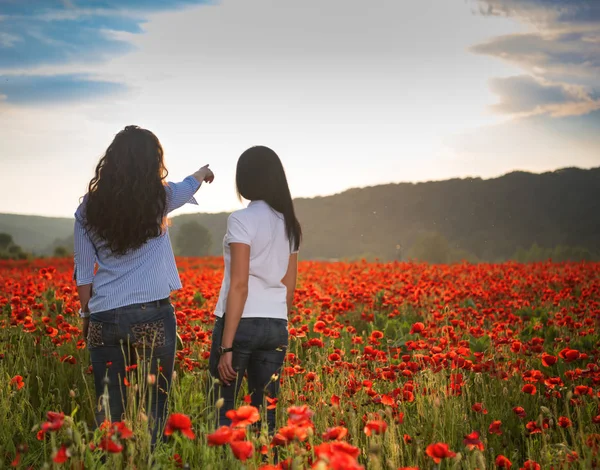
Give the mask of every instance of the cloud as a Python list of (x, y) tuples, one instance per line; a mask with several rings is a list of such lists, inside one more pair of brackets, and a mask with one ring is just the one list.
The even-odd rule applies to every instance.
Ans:
[(455, 150), (457, 157), (453, 164), (459, 167), (470, 168), (473, 173), (483, 176), (491, 176), (506, 172), (507, 168), (519, 169), (531, 171), (546, 171), (566, 166), (595, 167), (600, 166), (600, 156), (598, 152), (600, 145), (600, 109), (585, 115), (553, 117), (543, 114), (514, 119), (499, 124), (481, 127), (475, 130), (460, 134), (448, 139), (447, 143)]
[(555, 117), (584, 115), (596, 110), (600, 109), (600, 99), (594, 99), (582, 86), (559, 83), (551, 83), (525, 75), (505, 78), (496, 78), (491, 80), (491, 90), (500, 97), (500, 102), (492, 107), (496, 112), (519, 115), (530, 115), (545, 114)]
[(92, 97), (100, 97), (114, 94), (125, 91), (127, 87), (120, 83), (97, 80), (81, 74), (67, 74), (63, 75), (18, 75), (14, 76), (8, 75), (0, 76), (0, 94), (4, 103), (21, 105), (47, 103), (62, 103)]
[(470, 48), (472, 52), (499, 58), (522, 69), (531, 75), (491, 80), (492, 90), (500, 96), (500, 102), (492, 108), (499, 112), (520, 115), (547, 115), (551, 117), (581, 115), (587, 114), (599, 108), (600, 78), (600, 1), (580, 0), (474, 0), (481, 14), (510, 17), (529, 26), (529, 32), (497, 36)]
[[(87, 84), (89, 95), (99, 94), (103, 95), (112, 89), (121, 91), (124, 86), (84, 76), (67, 74), (52, 76), (35, 72), (42, 66), (66, 66), (77, 64), (81, 72), (86, 73), (85, 66), (103, 62), (131, 51), (134, 47), (128, 38), (143, 33), (143, 25), (148, 14), (152, 12), (178, 8), (186, 5), (207, 3), (211, 0), (179, 0), (172, 2), (157, 0), (131, 0), (124, 2), (117, 0), (64, 0), (60, 2), (50, 2), (46, 0), (31, 0), (26, 2), (15, 0), (0, 0), (0, 74), (13, 75), (10, 86), (3, 85), (8, 102), (21, 103), (29, 99), (26, 95), (39, 97), (44, 100), (51, 99), (51, 94), (32, 89), (29, 94), (24, 93), (25, 87), (35, 84), (43, 87), (44, 80), (52, 90), (60, 90), (60, 95), (74, 99), (87, 96), (82, 91)], [(74, 90), (70, 92), (62, 87), (67, 83), (73, 84)], [(10, 95), (18, 92), (18, 96)]]
[(587, 25), (595, 26), (600, 20), (600, 3), (595, 0), (475, 0), (481, 14), (489, 15), (515, 17), (523, 19), (531, 23), (551, 27), (558, 27), (562, 24), (576, 24), (580, 26)]
[(98, 62), (114, 55), (128, 52), (132, 48), (129, 43), (119, 39), (110, 32), (137, 34), (141, 33), (145, 15), (153, 11), (176, 8), (188, 4), (208, 2), (204, 0), (180, 0), (168, 3), (156, 0), (133, 0), (126, 3), (114, 0), (65, 2), (60, 3), (37, 0), (22, 2), (7, 0), (0, 0), (0, 24), (3, 31), (0, 41), (0, 62), (2, 68), (28, 67), (49, 64), (62, 64), (76, 61), (87, 62)]
[(515, 64), (527, 71), (533, 73), (557, 80), (571, 81), (591, 86), (597, 85), (600, 74), (600, 30), (597, 36), (589, 33), (575, 32), (554, 33), (548, 32), (537, 32), (499, 36), (481, 44), (476, 45), (471, 48), (472, 52), (496, 57)]
[(504, 15), (530, 25), (533, 29), (528, 33), (499, 36), (474, 46), (471, 50), (476, 53), (497, 57), (515, 64), (531, 73), (562, 81), (573, 81), (591, 86), (597, 86), (600, 73), (600, 1), (582, 0), (475, 0), (480, 7), (480, 12), (487, 15)]

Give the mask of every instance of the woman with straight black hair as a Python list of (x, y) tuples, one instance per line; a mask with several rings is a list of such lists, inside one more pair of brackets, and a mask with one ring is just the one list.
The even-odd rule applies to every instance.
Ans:
[[(246, 372), (252, 405), (260, 409), (268, 399), (275, 400), (279, 391), (279, 376), (285, 357), (288, 344), (287, 318), (293, 302), (297, 273), (297, 261), (302, 232), (296, 216), (284, 169), (278, 155), (272, 150), (262, 145), (245, 150), (237, 162), (236, 181), (238, 196), (250, 201), (247, 208), (232, 213), (228, 219), (223, 245), (225, 268), (223, 282), (215, 312), (216, 320), (212, 335), (212, 343), (209, 362), (210, 373), (214, 377), (212, 395), (213, 403), (223, 397), (223, 405), (217, 411), (217, 425), (230, 425), (231, 421), (226, 415), (235, 405), (242, 379)], [(262, 415), (266, 415), (270, 435), (275, 431), (275, 407), (264, 407)]]
[(95, 175), (89, 183), (88, 191), (75, 214), (74, 238), (75, 278), (81, 305), (82, 328), (92, 362), (97, 402), (95, 408), (97, 426), (106, 421), (121, 421), (126, 410), (128, 371), (135, 370), (144, 380), (148, 375), (150, 405), (145, 408), (152, 431), (152, 442), (157, 441), (164, 424), (173, 370), (176, 345), (176, 318), (169, 297), (171, 292), (182, 287), (173, 255), (167, 224), (167, 214), (188, 202), (197, 203), (193, 197), (203, 182), (213, 183), (214, 175), (207, 165), (178, 183), (166, 182), (167, 171), (163, 159), (163, 149), (157, 137), (150, 131), (134, 126), (127, 126), (117, 134), (96, 167)]

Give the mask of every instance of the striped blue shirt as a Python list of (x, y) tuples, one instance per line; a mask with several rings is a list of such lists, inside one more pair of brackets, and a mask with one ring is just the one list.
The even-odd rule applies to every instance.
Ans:
[[(74, 259), (75, 263), (74, 278), (78, 286), (92, 284), (92, 296), (89, 302), (89, 311), (94, 312), (105, 311), (132, 304), (148, 302), (168, 297), (172, 291), (182, 287), (176, 265), (169, 235), (168, 228), (158, 237), (148, 240), (144, 245), (121, 256), (116, 256), (102, 244), (95, 242), (95, 237), (85, 229), (85, 211), (86, 197), (81, 204), (75, 213), (74, 242)], [(193, 196), (201, 185), (192, 175), (179, 183), (168, 183), (165, 187), (168, 213), (187, 203), (197, 204)], [(99, 268), (94, 274), (96, 262)]]

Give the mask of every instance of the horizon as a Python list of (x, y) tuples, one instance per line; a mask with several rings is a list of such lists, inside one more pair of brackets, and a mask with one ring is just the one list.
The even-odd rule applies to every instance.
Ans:
[(294, 199), (331, 196), (348, 190), (401, 182), (414, 183), (461, 178), (493, 178), (515, 171), (542, 173), (568, 167), (594, 168), (600, 165), (600, 6), (581, 0), (423, 0), (419, 2), (340, 0), (273, 1), (269, 0), (136, 0), (125, 6), (115, 0), (73, 0), (50, 3), (44, 0), (23, 3), (0, 0), (0, 125), (3, 144), (0, 153), (4, 179), (0, 191), (1, 213), (71, 218), (99, 159), (116, 133), (126, 125), (137, 124), (154, 132), (162, 143), (171, 180), (179, 181), (207, 162), (215, 172), (215, 183), (198, 191), (198, 206), (181, 208), (178, 213), (222, 213), (240, 208), (234, 189), (235, 162), (244, 149), (259, 143), (271, 147), (282, 157)]
[[(562, 167), (551, 170), (540, 172), (534, 172), (525, 170), (515, 169), (509, 171), (501, 174), (488, 177), (469, 175), (458, 177), (432, 180), (387, 182), (374, 185), (351, 187), (345, 189), (339, 192), (328, 194), (318, 195), (307, 197), (294, 197), (293, 200), (312, 200), (318, 198), (326, 198), (340, 195), (353, 190), (362, 190), (382, 186), (409, 184), (413, 185), (420, 184), (443, 182), (455, 180), (477, 180), (488, 181), (498, 179), (516, 173), (524, 173), (532, 175), (542, 175), (567, 170), (577, 170), (584, 171), (600, 169), (600, 165), (586, 168), (582, 167), (571, 166), (569, 167)], [(0, 215), (49, 218), (58, 219), (73, 219), (73, 216), (58, 216), (34, 214), (7, 212), (2, 211)], [(178, 213), (168, 218), (173, 218), (179, 215), (200, 214), (207, 214), (214, 215), (231, 213), (235, 209), (214, 212), (202, 211), (184, 212), (178, 211)], [(246, 206), (243, 200), (240, 204)]]

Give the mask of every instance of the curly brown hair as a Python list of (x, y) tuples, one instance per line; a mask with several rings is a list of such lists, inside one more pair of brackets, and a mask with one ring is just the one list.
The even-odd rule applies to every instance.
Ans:
[(157, 137), (151, 132), (136, 126), (127, 126), (117, 134), (96, 167), (95, 175), (89, 183), (85, 213), (87, 230), (114, 254), (121, 255), (140, 247), (150, 239), (160, 236), (164, 229), (166, 217), (166, 194), (164, 181), (168, 173), (164, 165), (163, 156), (163, 149)]

